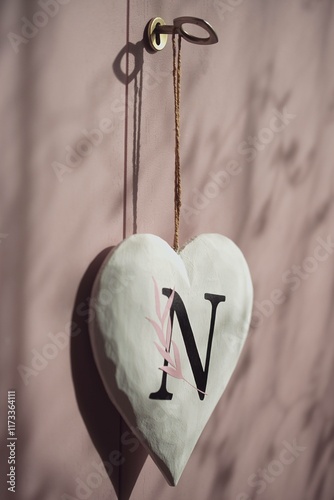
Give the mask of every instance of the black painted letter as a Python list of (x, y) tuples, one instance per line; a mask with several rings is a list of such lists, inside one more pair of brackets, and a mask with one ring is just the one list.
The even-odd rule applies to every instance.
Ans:
[[(173, 302), (170, 311), (171, 324), (173, 329), (174, 312), (176, 313), (186, 350), (193, 374), (197, 389), (204, 392), (206, 388), (207, 383), (210, 359), (217, 308), (220, 302), (225, 302), (225, 296), (206, 293), (203, 297), (211, 302), (211, 316), (210, 327), (207, 346), (205, 366), (203, 370), (203, 368), (196, 344), (194, 336), (185, 306), (179, 294), (175, 291)], [(174, 395), (167, 390), (166, 384), (167, 378), (167, 373), (163, 372), (162, 377), (162, 381), (160, 389), (156, 392), (149, 395), (150, 399), (167, 400), (171, 400)], [(169, 298), (172, 293), (172, 289), (167, 288), (163, 288), (162, 293)], [(200, 400), (204, 399), (205, 395), (199, 392), (198, 393)], [(164, 360), (164, 366), (168, 366), (168, 362)]]

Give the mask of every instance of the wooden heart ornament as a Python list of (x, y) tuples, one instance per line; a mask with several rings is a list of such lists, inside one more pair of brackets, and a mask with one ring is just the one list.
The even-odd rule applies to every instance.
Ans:
[(204, 427), (223, 393), (234, 370), (249, 329), (253, 292), (249, 269), (241, 251), (230, 239), (217, 234), (203, 234), (192, 240), (177, 253), (161, 238), (148, 234), (138, 234), (130, 237), (117, 246), (107, 257), (95, 281), (92, 296), (93, 313), (90, 324), (90, 334), (94, 356), (107, 393), (127, 423), (145, 447), (170, 484), (176, 485), (196, 443)]

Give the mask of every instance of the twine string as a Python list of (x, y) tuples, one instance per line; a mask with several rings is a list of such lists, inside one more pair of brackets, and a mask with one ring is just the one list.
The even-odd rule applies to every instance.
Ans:
[(175, 138), (175, 163), (174, 186), (174, 242), (173, 246), (175, 251), (179, 251), (179, 232), (180, 220), (181, 198), (181, 183), (180, 160), (180, 93), (181, 83), (180, 79), (181, 75), (181, 36), (178, 34), (178, 44), (176, 44), (176, 35), (174, 32), (172, 37), (173, 45), (173, 77), (174, 99)]

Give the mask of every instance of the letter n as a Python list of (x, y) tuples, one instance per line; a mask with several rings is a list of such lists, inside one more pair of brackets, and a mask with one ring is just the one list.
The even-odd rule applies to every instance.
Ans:
[[(225, 302), (225, 296), (206, 293), (204, 296), (205, 300), (211, 301), (211, 319), (210, 323), (207, 347), (205, 365), (203, 368), (193, 333), (185, 306), (179, 294), (175, 291), (173, 302), (170, 311), (171, 324), (173, 329), (174, 312), (178, 320), (190, 365), (192, 370), (196, 386), (200, 391), (205, 392), (207, 383), (211, 352), (216, 315), (217, 308), (220, 302)], [(162, 381), (160, 389), (156, 392), (150, 394), (150, 399), (161, 400), (171, 400), (174, 395), (167, 390), (166, 384), (167, 378), (167, 373), (163, 372), (162, 377)], [(163, 288), (162, 293), (169, 298), (172, 293), (172, 289), (167, 288)], [(201, 401), (206, 396), (200, 392), (197, 393)], [(164, 366), (168, 365), (167, 360), (164, 360)]]

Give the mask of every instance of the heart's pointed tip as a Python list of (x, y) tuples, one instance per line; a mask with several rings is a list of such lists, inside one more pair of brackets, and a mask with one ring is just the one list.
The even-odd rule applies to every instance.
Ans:
[(171, 456), (167, 458), (163, 459), (155, 455), (151, 455), (151, 457), (156, 464), (164, 478), (169, 486), (173, 487), (177, 486), (182, 475), (184, 471), (190, 456), (192, 452), (190, 452), (187, 457), (184, 457), (180, 460), (176, 460)]
[(181, 472), (176, 474), (176, 473), (173, 474), (169, 469), (165, 470), (160, 469), (169, 486), (174, 487), (176, 487), (179, 481), (182, 471)]
[(169, 481), (169, 485), (172, 487), (176, 487), (178, 482), (177, 480), (172, 479), (172, 481)]

